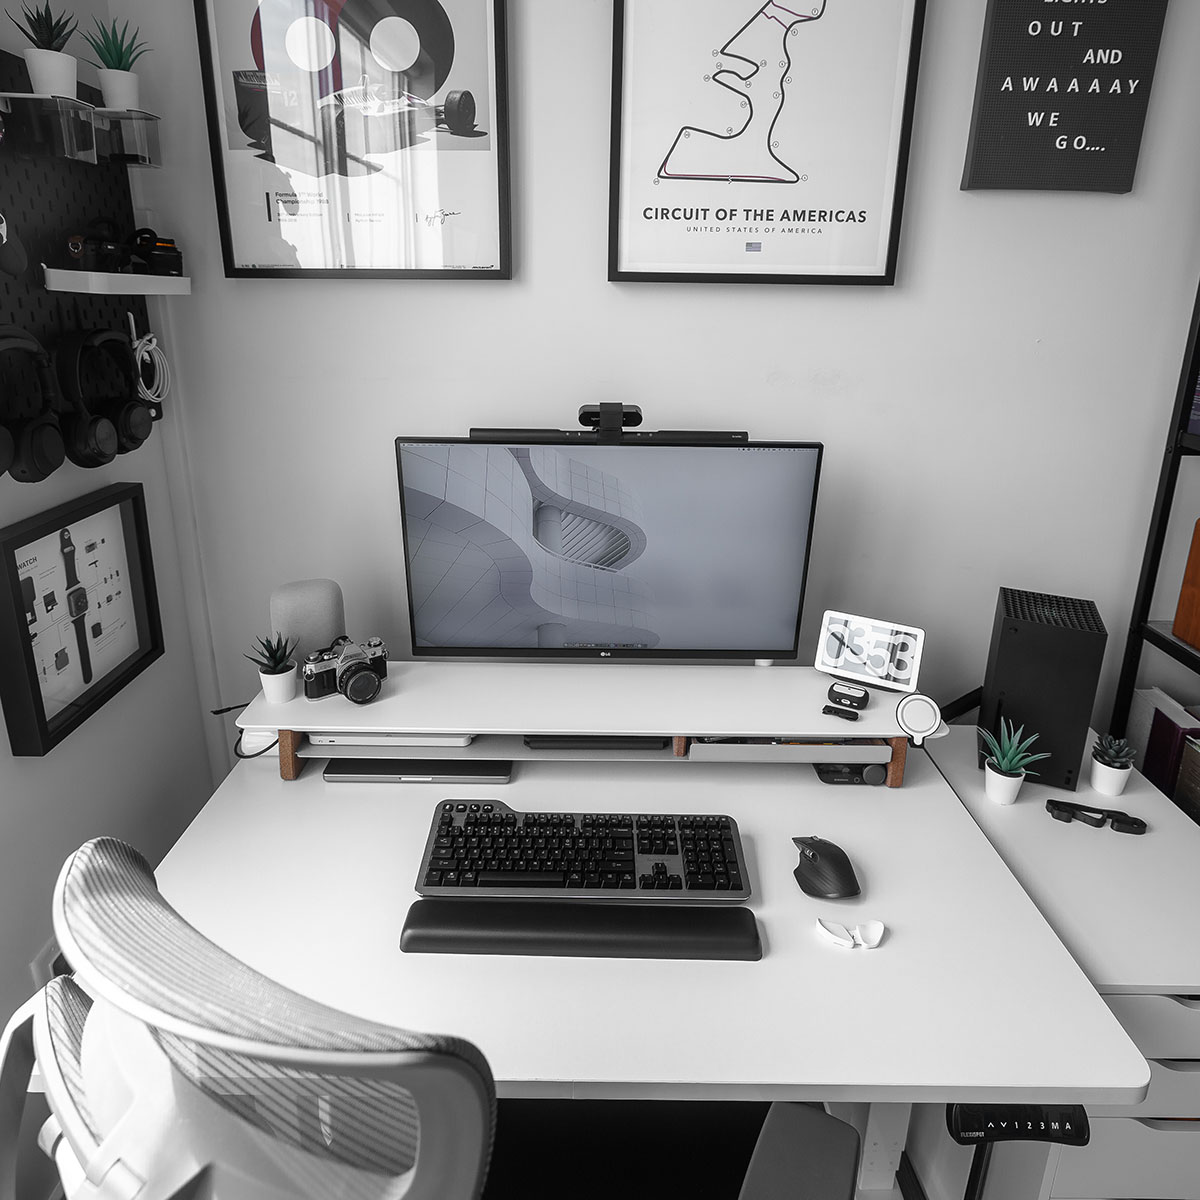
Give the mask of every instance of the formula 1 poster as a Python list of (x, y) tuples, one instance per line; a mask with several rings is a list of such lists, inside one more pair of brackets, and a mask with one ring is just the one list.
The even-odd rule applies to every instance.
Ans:
[(925, 0), (616, 0), (615, 16), (610, 280), (664, 279), (727, 282), (894, 283), (902, 200)]
[(394, 276), (443, 277), (449, 273), (510, 278), (504, 0), (196, 0), (226, 274), (232, 276)]

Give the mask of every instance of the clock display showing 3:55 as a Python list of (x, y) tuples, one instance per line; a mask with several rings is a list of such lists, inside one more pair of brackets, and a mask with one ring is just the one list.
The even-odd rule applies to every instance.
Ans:
[(817, 670), (868, 685), (903, 692), (916, 691), (925, 633), (921, 628), (828, 610), (824, 613), (815, 664)]

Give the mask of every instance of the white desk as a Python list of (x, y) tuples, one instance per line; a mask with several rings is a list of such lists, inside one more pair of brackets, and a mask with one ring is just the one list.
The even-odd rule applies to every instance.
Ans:
[[(888, 1196), (912, 1101), (1039, 1101), (1136, 1103), (1149, 1080), (1145, 1061), (925, 755), (913, 754), (904, 789), (825, 787), (807, 766), (521, 763), (508, 787), (325, 783), (315, 767), (297, 781), (283, 782), (270, 758), (238, 765), (156, 872), (165, 897), (204, 933), (264, 973), (328, 1003), (381, 1021), (468, 1037), (487, 1055), (502, 1097), (809, 1099), (879, 1102), (889, 1144), (867, 1150), (862, 1180), (875, 1196)], [(730, 812), (740, 824), (764, 947), (762, 962), (680, 962), (401, 954), (397, 941), (435, 805), (447, 797), (497, 797), (519, 810)], [(840, 843), (855, 861), (864, 894), (851, 901), (819, 902), (805, 896), (795, 882), (792, 837), (814, 832)], [(816, 916), (884, 920), (890, 932), (878, 951), (844, 951), (818, 938)], [(1046, 1021), (1047, 1010), (1071, 1012), (1070, 1022)]]
[[(1124, 794), (1115, 798), (1098, 795), (1087, 785), (1088, 759), (1077, 793), (1048, 788), (1028, 778), (1015, 804), (1007, 808), (987, 800), (976, 757), (974, 728), (963, 726), (929, 748), (932, 756), (975, 820), (1151, 1063), (1153, 1081), (1146, 1099), (1138, 1105), (1090, 1109), (1093, 1143), (1084, 1149), (1048, 1148), (1039, 1173), (1018, 1195), (1032, 1197), (1153, 1197), (1192, 1200), (1200, 1196), (1200, 999), (1200, 939), (1196, 937), (1194, 914), (1200, 913), (1200, 829), (1163, 794), (1135, 772)], [(1048, 797), (1124, 810), (1148, 821), (1148, 833), (1138, 837), (1051, 819), (1044, 802)], [(929, 1114), (930, 1124), (937, 1125), (941, 1114)]]

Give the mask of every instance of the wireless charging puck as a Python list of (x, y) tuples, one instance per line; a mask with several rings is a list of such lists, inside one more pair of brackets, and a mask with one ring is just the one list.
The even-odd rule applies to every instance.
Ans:
[(815, 763), (814, 768), (821, 782), (828, 784), (845, 784), (877, 786), (886, 782), (887, 767), (881, 763), (853, 763), (847, 764)]

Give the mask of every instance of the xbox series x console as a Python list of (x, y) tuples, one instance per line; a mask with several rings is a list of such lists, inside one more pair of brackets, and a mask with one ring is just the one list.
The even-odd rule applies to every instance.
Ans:
[(1037, 783), (1074, 790), (1077, 786), (1108, 634), (1093, 601), (1006, 588), (1000, 588), (980, 706), (980, 727), (996, 733), (1001, 718), (1040, 736), (1032, 749), (1049, 753), (1051, 757), (1036, 764)]

